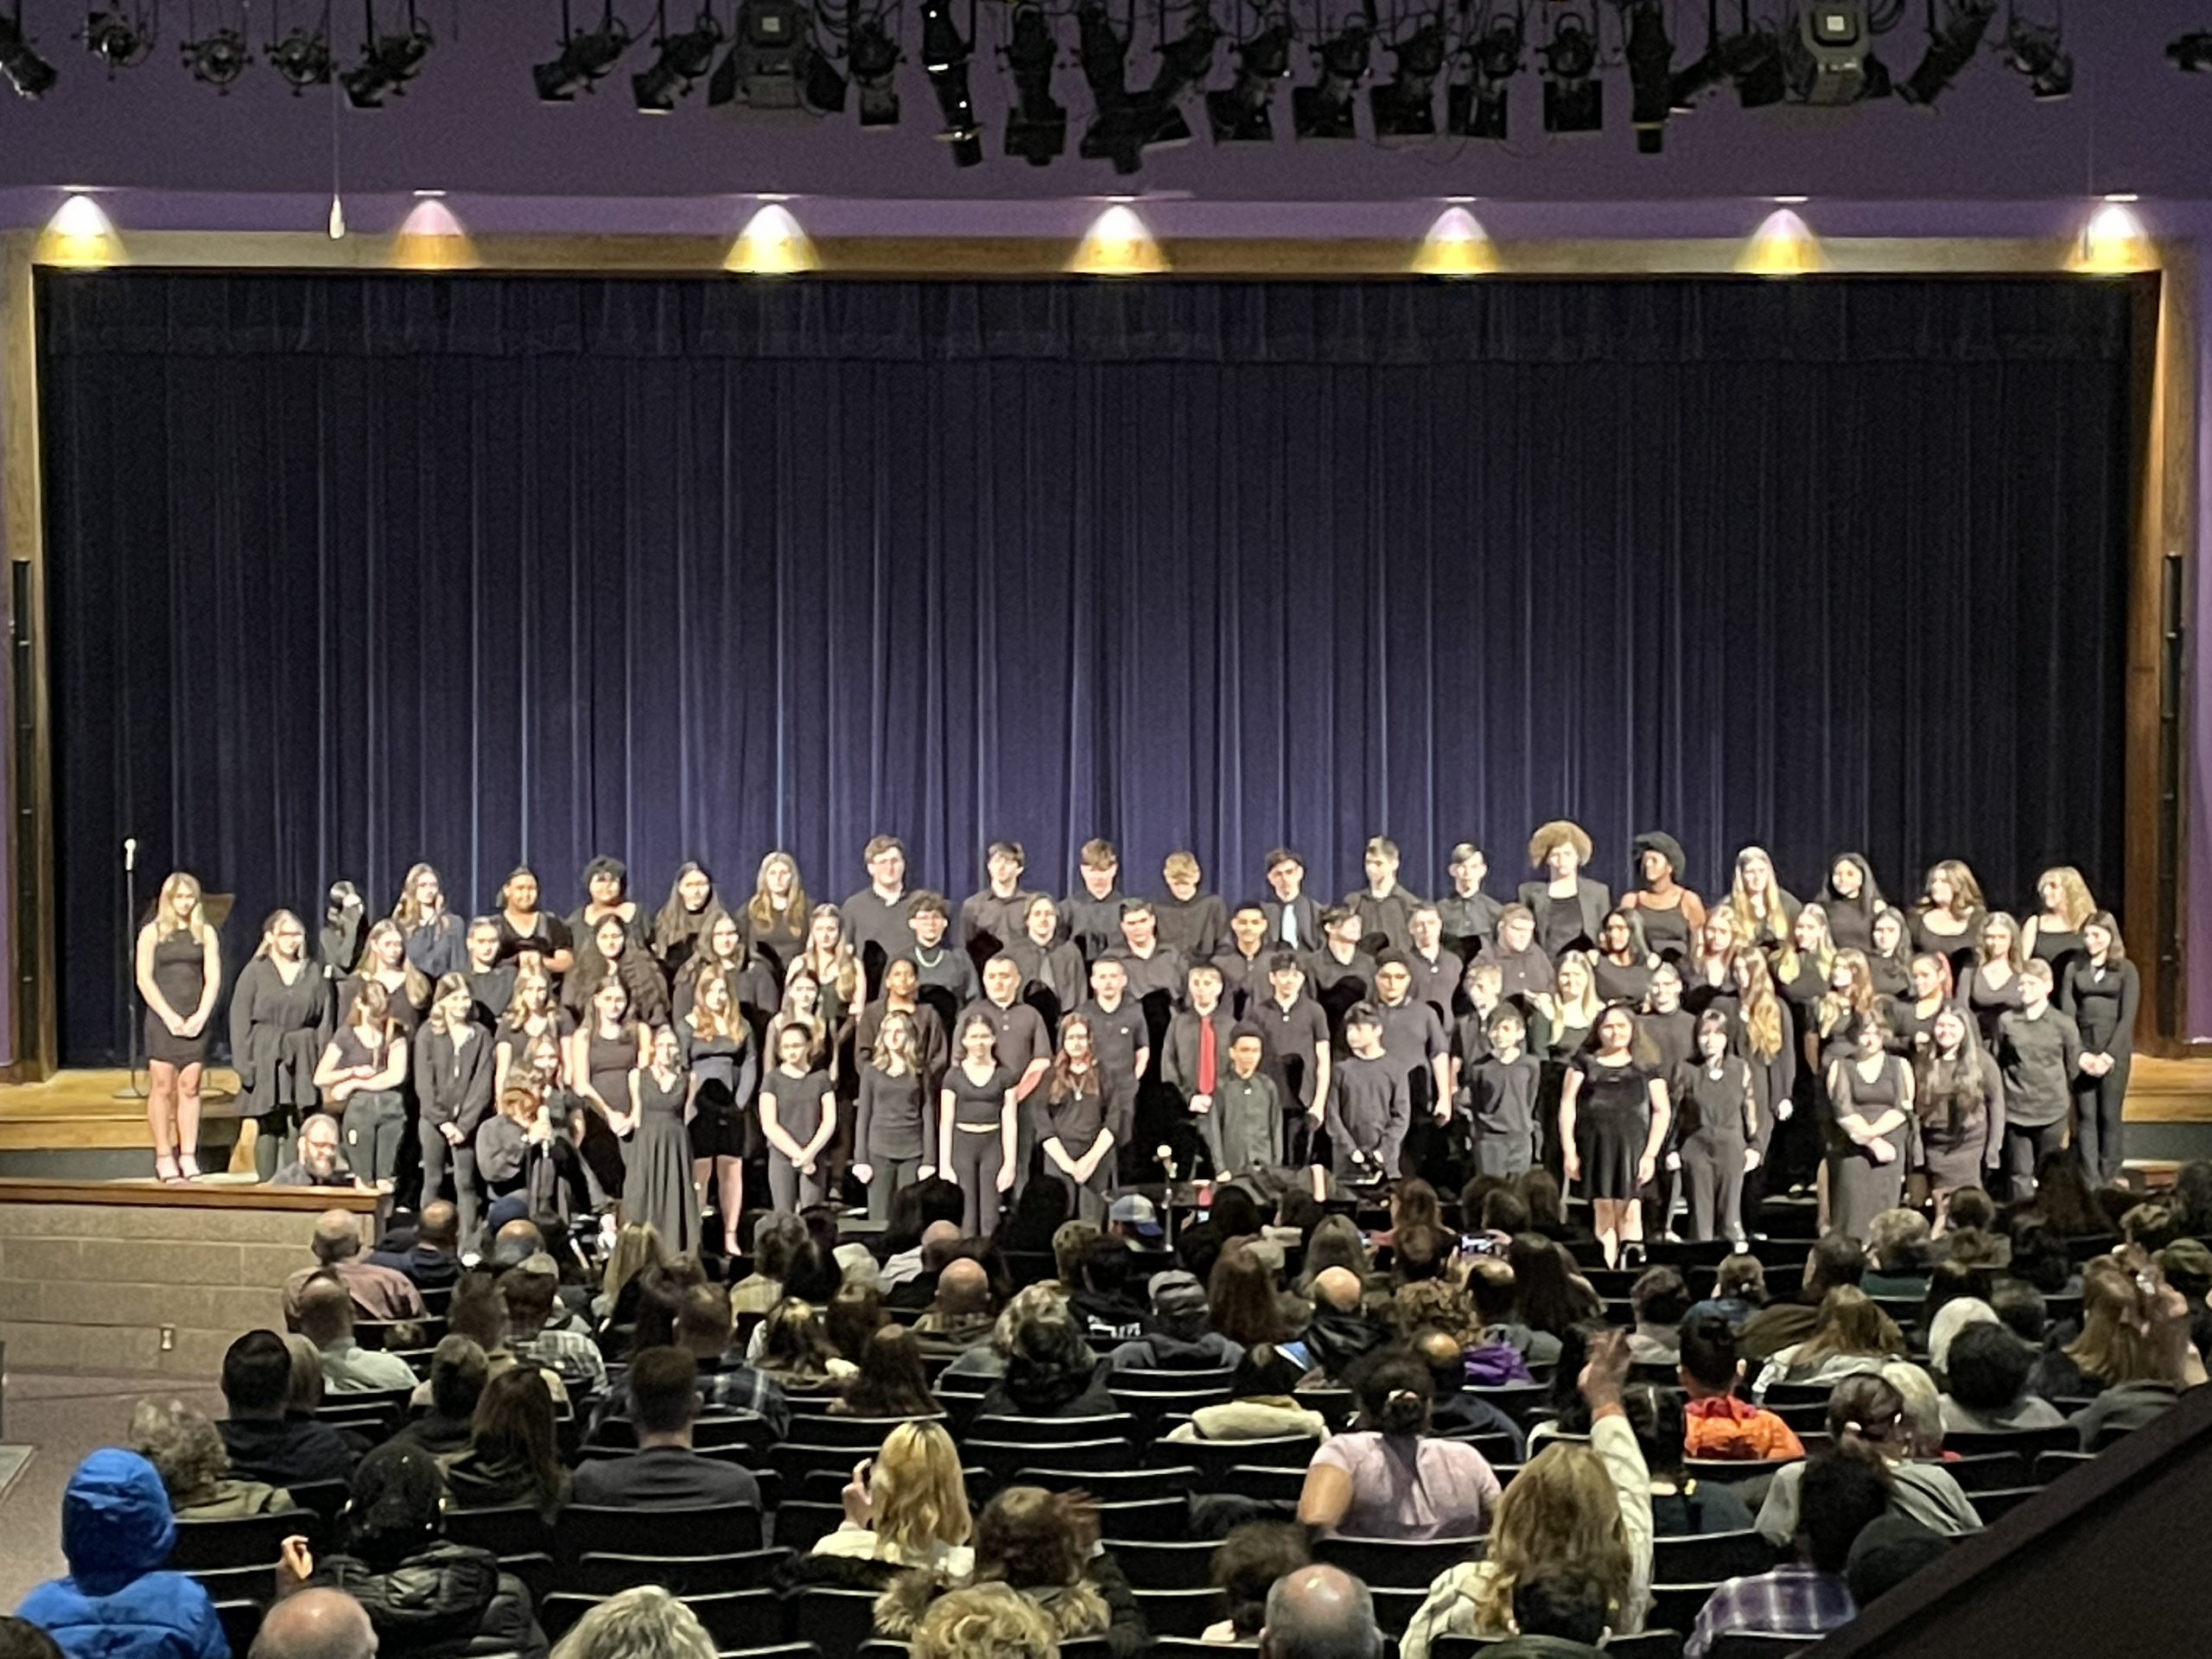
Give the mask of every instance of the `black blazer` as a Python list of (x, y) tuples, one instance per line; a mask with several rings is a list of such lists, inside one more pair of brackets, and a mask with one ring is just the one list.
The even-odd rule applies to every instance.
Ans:
[[(1609, 889), (1602, 883), (1586, 877), (1578, 879), (1578, 892), (1573, 902), (1579, 911), (1581, 939), (1594, 946), (1605, 917), (1613, 907)], [(1547, 880), (1522, 882), (1518, 890), (1519, 902), (1531, 911), (1537, 922), (1535, 938), (1540, 944), (1546, 937), (1545, 921), (1554, 907), (1567, 901), (1556, 900), (1548, 894)]]

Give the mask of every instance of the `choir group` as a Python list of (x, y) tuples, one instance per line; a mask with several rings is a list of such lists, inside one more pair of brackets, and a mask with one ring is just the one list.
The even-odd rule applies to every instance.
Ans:
[[(769, 853), (749, 895), (727, 899), (702, 865), (683, 865), (658, 911), (635, 899), (621, 862), (601, 856), (583, 872), (584, 903), (564, 918), (543, 908), (537, 874), (516, 868), (487, 913), (463, 922), (427, 863), (410, 870), (391, 916), (371, 923), (352, 884), (336, 884), (315, 945), (299, 916), (278, 910), (230, 992), (228, 1032), (262, 1179), (359, 1183), (407, 1199), (452, 1192), (469, 1231), (510, 1194), (540, 1217), (628, 1214), (690, 1249), (711, 1214), (734, 1250), (749, 1166), (764, 1169), (775, 1207), (861, 1198), (880, 1217), (898, 1187), (935, 1173), (963, 1187), (969, 1234), (989, 1233), (1007, 1198), (1037, 1179), (1059, 1183), (1071, 1213), (1103, 1216), (1119, 1185), (1177, 1175), (1280, 1182), (1308, 1169), (1354, 1189), (1418, 1173), (1438, 1184), (1548, 1162), (1587, 1198), (1610, 1260), (1653, 1231), (1741, 1237), (1770, 1183), (1816, 1192), (1827, 1223), (1862, 1238), (1873, 1215), (1910, 1201), (1942, 1211), (1952, 1190), (1986, 1183), (2031, 1191), (2041, 1160), (2072, 1146), (2094, 1181), (2115, 1175), (2139, 988), (2116, 925), (2070, 867), (2044, 871), (2024, 920), (1991, 907), (1965, 863), (1938, 861), (1909, 901), (1891, 903), (1863, 855), (1835, 856), (1809, 901), (1786, 892), (1764, 849), (1743, 849), (1723, 893), (1691, 891), (1680, 843), (1659, 831), (1635, 838), (1633, 887), (1618, 899), (1592, 874), (1588, 834), (1560, 820), (1536, 830), (1516, 899), (1491, 897), (1482, 848), (1452, 849), (1449, 892), (1432, 902), (1404, 890), (1392, 842), (1366, 844), (1363, 885), (1333, 905), (1313, 899), (1295, 852), (1269, 853), (1262, 897), (1225, 904), (1189, 852), (1167, 858), (1158, 897), (1127, 893), (1115, 848), (1090, 841), (1065, 899), (1030, 889), (1019, 844), (993, 843), (983, 888), (958, 903), (908, 887), (904, 845), (879, 836), (862, 852), (869, 883), (840, 906), (813, 902), (790, 855)], [(226, 975), (195, 879), (172, 874), (137, 941), (157, 1177), (195, 1179), (200, 1079)]]

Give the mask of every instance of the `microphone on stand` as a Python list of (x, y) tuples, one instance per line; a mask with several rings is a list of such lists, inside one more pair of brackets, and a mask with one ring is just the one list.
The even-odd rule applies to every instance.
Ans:
[(123, 842), (125, 872), (130, 873), (135, 871), (135, 860), (137, 843), (135, 837), (126, 837)]
[(134, 964), (138, 920), (136, 900), (135, 870), (137, 845), (136, 836), (126, 836), (123, 842), (124, 868), (125, 878), (125, 912), (122, 933), (121, 981), (123, 1015), (126, 1031), (126, 1081), (116, 1098), (143, 1098), (147, 1091), (138, 1085), (139, 1052), (139, 1025), (136, 1017)]

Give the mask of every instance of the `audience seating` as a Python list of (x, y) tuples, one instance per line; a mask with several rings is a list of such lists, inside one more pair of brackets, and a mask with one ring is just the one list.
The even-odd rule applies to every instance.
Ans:
[(1216, 1541), (1122, 1541), (1116, 1543), (1111, 1551), (1133, 1587), (1166, 1589), (1211, 1588), (1211, 1557), (1218, 1546)]
[(273, 1571), (284, 1537), (304, 1535), (315, 1542), (321, 1529), (316, 1517), (308, 1511), (296, 1509), (253, 1516), (199, 1520), (181, 1519), (175, 1522), (176, 1541), (169, 1565), (185, 1572), (253, 1566)]
[(1095, 1504), (1103, 1539), (1109, 1541), (1169, 1541), (1188, 1535), (1188, 1504), (1185, 1496), (1172, 1494), (1155, 1497), (1103, 1501)]
[(259, 1630), (264, 1610), (260, 1604), (249, 1600), (228, 1600), (216, 1602), (215, 1610), (234, 1659), (241, 1659), (248, 1654)]
[(1483, 1555), (1483, 1539), (1471, 1537), (1417, 1541), (1357, 1537), (1337, 1535), (1317, 1539), (1313, 1550), (1316, 1560), (1337, 1566), (1374, 1587), (1427, 1587), (1446, 1570)]
[(1816, 1402), (1779, 1403), (1769, 1399), (1765, 1407), (1802, 1437), (1806, 1433), (1825, 1432), (1827, 1421), (1827, 1402), (1825, 1399)]
[(1185, 1465), (1168, 1468), (1088, 1470), (1062, 1468), (1046, 1460), (1052, 1455), (1048, 1448), (1030, 1448), (1030, 1455), (1041, 1460), (1019, 1468), (1011, 1484), (1039, 1486), (1055, 1492), (1084, 1492), (1102, 1503), (1173, 1497), (1179, 1502), (1198, 1488), (1198, 1471)]
[(760, 1510), (749, 1507), (660, 1509), (571, 1504), (562, 1512), (554, 1532), (558, 1555), (564, 1563), (572, 1563), (588, 1553), (683, 1555), (745, 1553), (762, 1548)]
[[(685, 1603), (721, 1649), (740, 1649), (752, 1644), (755, 1637), (781, 1629), (779, 1599), (775, 1591), (765, 1588), (685, 1597)], [(606, 1598), (564, 1591), (557, 1591), (543, 1599), (538, 1608), (539, 1624), (549, 1639), (556, 1643), (586, 1611)]]
[(1210, 1370), (1160, 1370), (1135, 1368), (1112, 1371), (1108, 1374), (1109, 1387), (1113, 1393), (1170, 1395), (1229, 1389), (1236, 1375), (1234, 1369)]
[(575, 1589), (587, 1595), (608, 1596), (640, 1585), (657, 1584), (682, 1597), (754, 1589), (768, 1586), (791, 1552), (784, 1547), (733, 1554), (692, 1556), (650, 1555), (592, 1553), (579, 1558), (574, 1576)]
[(1305, 1385), (1296, 1389), (1292, 1397), (1296, 1404), (1322, 1416), (1332, 1430), (1344, 1427), (1351, 1421), (1357, 1410), (1357, 1400), (1351, 1389), (1327, 1385)]
[(2028, 1461), (2018, 1451), (1980, 1452), (1942, 1462), (1941, 1465), (1969, 1494), (2024, 1486), (2031, 1483)]
[(2063, 1477), (2079, 1466), (2094, 1460), (2096, 1454), (2075, 1449), (2055, 1449), (2043, 1452), (2035, 1457), (2033, 1467), (2033, 1483), (2038, 1485), (2048, 1484)]
[(1375, 1605), (1378, 1629), (1394, 1642), (1402, 1635), (1427, 1595), (1427, 1586), (1412, 1587), (1370, 1585), (1370, 1589)]
[(1985, 1527), (1992, 1526), (2019, 1505), (2037, 1496), (2043, 1489), (2036, 1486), (2022, 1486), (2015, 1488), (1968, 1492), (1968, 1499)]
[(1718, 1581), (1763, 1573), (1776, 1566), (1776, 1548), (1755, 1529), (1713, 1534), (1655, 1538), (1653, 1581), (1658, 1583)]
[(1549, 1390), (1546, 1384), (1533, 1382), (1466, 1389), (1469, 1395), (1489, 1403), (1524, 1428), (1533, 1421), (1535, 1414), (1547, 1404)]
[(1257, 1643), (1216, 1643), (1179, 1635), (1156, 1635), (1151, 1649), (1152, 1659), (1219, 1659), (1220, 1656), (1257, 1655)]
[(1184, 1465), (1198, 1470), (1202, 1484), (1210, 1489), (1217, 1488), (1232, 1469), (1254, 1466), (1294, 1468), (1302, 1475), (1319, 1442), (1309, 1437), (1300, 1435), (1222, 1441), (1154, 1441), (1147, 1456), (1155, 1465)]
[[(362, 1349), (384, 1351), (397, 1345), (423, 1350), (433, 1350), (447, 1333), (446, 1319), (435, 1315), (419, 1319), (379, 1320), (356, 1319), (353, 1325), (354, 1339)], [(397, 1344), (391, 1340), (396, 1335), (404, 1340)]]
[[(1631, 1636), (1610, 1636), (1604, 1645), (1607, 1656), (1622, 1656), (1622, 1659), (1681, 1659), (1684, 1641), (1682, 1634), (1670, 1630), (1650, 1630)], [(1431, 1659), (1473, 1659), (1487, 1649), (1497, 1646), (1510, 1638), (1475, 1637), (1463, 1634), (1447, 1634), (1438, 1637), (1430, 1646)]]
[(895, 1417), (861, 1417), (832, 1413), (808, 1420), (804, 1426), (808, 1444), (819, 1446), (851, 1448), (868, 1452), (877, 1450), (893, 1429), (908, 1421), (935, 1421), (944, 1426), (944, 1416), (918, 1418)]
[[(766, 1451), (775, 1440), (767, 1421), (752, 1413), (715, 1413), (702, 1414), (693, 1422), (692, 1445), (701, 1451), (739, 1446), (757, 1455)], [(634, 1423), (626, 1417), (610, 1416), (601, 1421), (590, 1439), (594, 1446), (629, 1450), (638, 1446)], [(806, 1425), (810, 1433), (814, 1423)]]
[(494, 1507), (448, 1509), (445, 1516), (445, 1535), (454, 1541), (482, 1548), (503, 1558), (550, 1548), (552, 1535), (537, 1508), (532, 1504)]
[(811, 1501), (791, 1501), (781, 1505), (776, 1512), (774, 1534), (777, 1545), (796, 1556), (810, 1554), (817, 1541), (837, 1529), (845, 1517), (842, 1503)]
[(1820, 1639), (1817, 1636), (1791, 1635), (1732, 1630), (1718, 1637), (1707, 1652), (1707, 1659), (1784, 1659), (1810, 1647)]
[(180, 1568), (200, 1584), (214, 1602), (249, 1601), (264, 1608), (276, 1599), (276, 1556), (272, 1554), (267, 1560), (253, 1563), (216, 1567)]
[(1262, 1502), (1278, 1502), (1295, 1504), (1301, 1496), (1306, 1470), (1302, 1466), (1274, 1466), (1239, 1465), (1227, 1470), (1215, 1484), (1217, 1491)]
[(1774, 1383), (1766, 1391), (1763, 1403), (1768, 1406), (1819, 1404), (1824, 1411), (1833, 1391), (1832, 1385), (1826, 1383), (1795, 1383), (1783, 1382)]
[(1692, 1630), (1697, 1617), (1719, 1586), (1719, 1580), (1675, 1584), (1655, 1583), (1651, 1587), (1652, 1602), (1645, 1623), (1654, 1629)]
[(2054, 1451), (2076, 1451), (2081, 1447), (2078, 1432), (2070, 1425), (2061, 1425), (2050, 1427), (2006, 1431), (1947, 1433), (1943, 1439), (1944, 1450), (1966, 1455), (2005, 1452), (2016, 1452), (2030, 1461), (2041, 1452)]
[(317, 1482), (296, 1482), (289, 1484), (285, 1489), (293, 1499), (295, 1507), (313, 1514), (326, 1529), (350, 1497), (349, 1483), (340, 1480)]
[(1520, 1454), (1512, 1437), (1498, 1432), (1471, 1430), (1440, 1437), (1471, 1446), (1494, 1466), (1502, 1462), (1512, 1463)]
[[(988, 1471), (993, 1491), (1011, 1484), (1019, 1469), (1037, 1461), (1043, 1448), (1035, 1440), (1004, 1441), (982, 1438), (980, 1434), (969, 1437), (962, 1447), (963, 1460)], [(1052, 1465), (1062, 1469), (1111, 1471), (1126, 1468), (1136, 1459), (1134, 1449), (1126, 1440), (1082, 1440), (1053, 1444), (1048, 1449)]]
[(785, 1601), (785, 1631), (795, 1639), (814, 1642), (826, 1655), (851, 1654), (873, 1637), (875, 1591), (816, 1586), (792, 1592)]
[(978, 1416), (968, 1431), (978, 1438), (997, 1442), (1055, 1446), (1065, 1442), (1113, 1440), (1129, 1441), (1135, 1427), (1128, 1414), (1118, 1413), (1079, 1418), (1037, 1419), (1007, 1416)]
[(1227, 1615), (1223, 1593), (1211, 1588), (1183, 1590), (1132, 1589), (1148, 1629), (1155, 1637), (1167, 1635), (1198, 1637), (1213, 1624)]
[(1687, 1475), (1694, 1479), (1719, 1483), (1736, 1483), (1770, 1475), (1796, 1459), (1685, 1459), (1684, 1468)]

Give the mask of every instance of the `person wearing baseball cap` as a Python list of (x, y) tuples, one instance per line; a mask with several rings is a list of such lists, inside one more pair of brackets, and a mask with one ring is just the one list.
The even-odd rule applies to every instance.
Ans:
[(1109, 1370), (1230, 1370), (1242, 1364), (1244, 1347), (1208, 1327), (1208, 1299), (1202, 1285), (1193, 1274), (1178, 1269), (1155, 1274), (1149, 1281), (1148, 1294), (1153, 1328), (1148, 1335), (1121, 1344), (1108, 1355)]
[(1113, 1202), (1109, 1212), (1109, 1230), (1117, 1236), (1151, 1243), (1160, 1240), (1164, 1232), (1158, 1208), (1153, 1200), (1141, 1194), (1131, 1193), (1121, 1196)]

